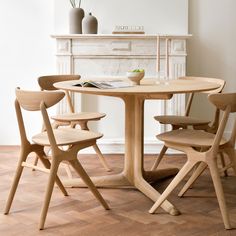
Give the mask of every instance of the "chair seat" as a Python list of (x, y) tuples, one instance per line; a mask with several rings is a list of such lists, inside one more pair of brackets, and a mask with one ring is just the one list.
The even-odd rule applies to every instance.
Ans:
[(89, 112), (82, 112), (78, 113), (70, 113), (62, 114), (50, 117), (53, 119), (53, 120), (62, 122), (77, 121), (87, 121), (98, 120), (106, 116), (106, 114), (105, 113)]
[[(57, 145), (59, 146), (75, 144), (77, 143), (95, 140), (102, 137), (103, 135), (99, 133), (95, 133), (90, 131), (74, 129), (70, 128), (62, 128), (60, 129), (55, 129), (53, 130)], [(50, 146), (50, 142), (49, 142), (47, 133), (46, 132), (42, 132), (32, 137), (32, 141), (37, 144), (45, 146)]]
[(162, 124), (166, 124), (179, 125), (206, 125), (210, 123), (210, 121), (206, 120), (204, 120), (197, 118), (185, 116), (173, 116), (170, 115), (166, 116), (155, 116), (154, 118)]
[[(205, 132), (206, 131), (198, 130), (181, 129), (179, 130), (175, 130), (163, 133), (156, 136), (159, 140), (166, 142), (169, 142), (186, 146), (199, 147), (208, 147), (212, 145), (214, 140), (215, 135), (214, 134)], [(226, 143), (227, 141), (224, 139), (222, 139), (220, 145), (222, 145)]]

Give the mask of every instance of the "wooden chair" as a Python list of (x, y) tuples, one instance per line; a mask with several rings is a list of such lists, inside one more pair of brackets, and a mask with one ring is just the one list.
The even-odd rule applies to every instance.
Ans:
[[(219, 109), (216, 109), (214, 119), (215, 120), (211, 123), (209, 120), (205, 120), (190, 116), (190, 112), (192, 103), (194, 97), (194, 93), (191, 93), (189, 96), (184, 116), (172, 115), (155, 116), (154, 119), (156, 119), (160, 124), (171, 125), (173, 131), (182, 128), (186, 128), (190, 126), (194, 128), (194, 129), (198, 129), (208, 131), (206, 132), (216, 133), (218, 127), (219, 121)], [(220, 79), (213, 78), (197, 77), (181, 77), (178, 79), (187, 80), (195, 80), (199, 81), (199, 83), (202, 81), (206, 81), (216, 83), (220, 85), (218, 89), (210, 91), (202, 92), (200, 92), (204, 94), (221, 93), (225, 85), (225, 81)], [(151, 169), (151, 170), (155, 170), (160, 163), (166, 152), (168, 148), (164, 145), (161, 150)], [(223, 157), (221, 157), (221, 161), (223, 166), (225, 165)], [(227, 174), (225, 170), (225, 175), (228, 175)]]
[[(71, 94), (67, 91), (65, 91), (68, 104), (70, 111), (70, 113), (62, 114), (50, 117), (55, 121), (52, 127), (57, 128), (61, 126), (70, 126), (74, 129), (78, 124), (82, 130), (89, 130), (88, 126), (88, 122), (91, 121), (97, 121), (106, 116), (106, 114), (104, 113), (92, 112), (83, 112), (75, 113), (75, 111), (71, 97)], [(38, 78), (38, 83), (42, 91), (52, 91), (59, 90), (53, 86), (54, 83), (69, 80), (79, 80), (81, 76), (77, 75), (53, 75), (49, 76), (43, 76)], [(107, 171), (111, 171), (111, 170), (107, 162), (96, 143), (92, 146), (98, 156), (100, 161), (103, 166)], [(67, 171), (69, 177), (72, 178), (72, 176), (70, 172), (68, 166)], [(38, 159), (36, 159), (35, 164), (37, 164)]]
[[(21, 150), (20, 159), (17, 168), (4, 213), (8, 214), (22, 173), (24, 167), (28, 167), (49, 173), (49, 178), (40, 219), (39, 229), (43, 229), (53, 189), (54, 181), (58, 185), (63, 194), (66, 196), (68, 195), (65, 189), (57, 175), (57, 171), (60, 164), (64, 160), (68, 161), (75, 170), (80, 176), (90, 189), (94, 195), (100, 202), (105, 209), (109, 209), (108, 205), (98, 191), (77, 159), (77, 154), (79, 150), (94, 145), (97, 139), (102, 137), (101, 134), (88, 131), (69, 128), (57, 129), (52, 129), (46, 109), (52, 106), (58, 102), (64, 97), (64, 93), (61, 91), (36, 91), (38, 92), (20, 90), (18, 87), (16, 90), (16, 98), (15, 105), (21, 140)], [(24, 121), (22, 114), (22, 109), (29, 111), (41, 111), (46, 131), (38, 134), (32, 137), (33, 144), (27, 139)], [(39, 158), (45, 167), (45, 168), (38, 167), (26, 162), (28, 155), (33, 151)], [(51, 162), (49, 161), (47, 156), (44, 151), (44, 147), (51, 147)], [(65, 151), (59, 148), (66, 145), (71, 147)]]
[(213, 94), (209, 95), (209, 101), (222, 111), (223, 115), (216, 134), (209, 133), (201, 130), (179, 129), (157, 135), (157, 138), (163, 141), (167, 147), (182, 151), (187, 154), (187, 161), (176, 176), (157, 200), (150, 210), (149, 213), (154, 213), (157, 209), (181, 181), (191, 170), (196, 164), (201, 163), (209, 167), (215, 190), (224, 223), (226, 229), (231, 229), (230, 223), (223, 190), (217, 165), (217, 153), (225, 153), (228, 157), (231, 163), (226, 167), (233, 167), (234, 172), (236, 175), (236, 154), (235, 150), (236, 128), (236, 118), (232, 130), (231, 137), (227, 140), (223, 138), (223, 135), (230, 113), (236, 113), (236, 93), (230, 93), (226, 94)]

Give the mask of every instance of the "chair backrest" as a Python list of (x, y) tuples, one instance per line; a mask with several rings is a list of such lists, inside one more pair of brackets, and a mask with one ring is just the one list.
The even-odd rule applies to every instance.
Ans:
[(42, 91), (43, 90), (59, 90), (52, 85), (57, 82), (61, 82), (71, 80), (78, 80), (82, 77), (79, 75), (49, 75), (45, 76), (42, 76), (38, 78), (38, 83)]
[[(192, 80), (209, 82), (215, 83), (219, 84), (219, 88), (213, 90), (201, 92), (200, 93), (208, 94), (221, 93), (224, 87), (226, 82), (224, 80), (216, 78), (200, 77), (187, 76), (183, 77), (179, 77), (179, 79)], [(219, 109), (216, 109), (215, 113), (214, 120), (209, 130), (209, 132), (215, 133), (218, 127), (219, 121)], [(191, 93), (189, 96), (187, 103), (185, 112), (185, 116), (189, 116), (190, 111), (194, 95), (194, 93)]]
[(20, 106), (26, 110), (31, 111), (39, 111), (41, 103), (44, 102), (44, 103), (47, 109), (48, 108), (54, 105), (60, 101), (65, 95), (65, 93), (61, 91), (31, 91), (21, 90), (20, 88), (16, 88), (15, 92), (16, 94), (17, 101), (19, 102)]
[(60, 101), (65, 95), (65, 93), (61, 91), (31, 91), (21, 90), (20, 88), (16, 88), (15, 92), (16, 94), (15, 107), (17, 118), (20, 133), (21, 141), (22, 145), (28, 144), (29, 142), (27, 138), (24, 122), (21, 110), (21, 108), (28, 111), (41, 111), (42, 114), (45, 127), (48, 134), (49, 140), (51, 145), (54, 150), (57, 148), (55, 139), (50, 122), (46, 109), (54, 105)]
[[(57, 82), (61, 82), (71, 80), (78, 80), (82, 77), (79, 75), (49, 75), (45, 76), (42, 76), (38, 78), (38, 83), (42, 91), (47, 90), (59, 90), (52, 85)], [(74, 113), (75, 111), (72, 100), (71, 95), (72, 94), (68, 91), (65, 91), (67, 100), (69, 107), (71, 113)]]
[(230, 106), (230, 112), (236, 112), (236, 93), (223, 93), (221, 94), (214, 94), (207, 96), (209, 97), (209, 101), (213, 103), (218, 109), (225, 111), (228, 106)]
[[(221, 94), (210, 94), (208, 97), (209, 101), (213, 104), (219, 109), (223, 112), (223, 115), (219, 125), (212, 148), (217, 150), (219, 149), (217, 149), (222, 138), (229, 116), (230, 113), (235, 113), (236, 111), (236, 93), (223, 93)], [(236, 135), (236, 120), (235, 118), (234, 124), (231, 135), (230, 140), (230, 141), (233, 146), (234, 147)]]

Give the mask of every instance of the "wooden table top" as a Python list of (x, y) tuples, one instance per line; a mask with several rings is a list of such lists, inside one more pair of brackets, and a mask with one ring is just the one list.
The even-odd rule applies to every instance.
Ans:
[[(114, 96), (121, 97), (129, 95), (138, 95), (152, 98), (152, 95), (168, 95), (172, 96), (174, 94), (186, 93), (197, 92), (207, 91), (216, 89), (220, 86), (218, 84), (209, 82), (201, 82), (194, 80), (184, 80), (176, 79), (168, 81), (168, 84), (162, 82), (157, 84), (156, 81), (149, 79), (145, 79), (141, 81), (141, 85), (123, 88), (109, 89), (101, 89), (90, 87), (79, 87), (74, 85), (79, 83), (83, 81), (83, 80), (66, 81), (55, 83), (54, 86), (59, 89), (76, 92), (88, 94), (103, 95), (110, 96)], [(109, 78), (103, 79), (101, 80), (111, 80), (115, 78), (113, 77)], [(128, 80), (123, 79), (127, 82)]]

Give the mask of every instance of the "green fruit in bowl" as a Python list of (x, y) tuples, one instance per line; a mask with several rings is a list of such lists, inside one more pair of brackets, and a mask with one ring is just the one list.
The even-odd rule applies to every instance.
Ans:
[(144, 69), (134, 69), (136, 70), (128, 71), (126, 74), (129, 80), (131, 80), (131, 82), (135, 85), (140, 85), (140, 80), (143, 79), (143, 78), (145, 74), (145, 73)]
[(144, 69), (135, 69), (130, 72), (144, 72)]

